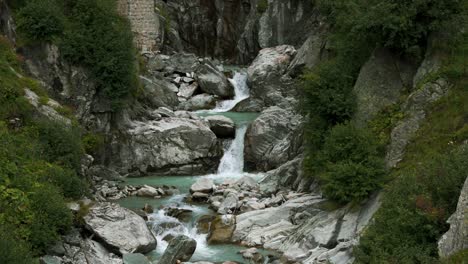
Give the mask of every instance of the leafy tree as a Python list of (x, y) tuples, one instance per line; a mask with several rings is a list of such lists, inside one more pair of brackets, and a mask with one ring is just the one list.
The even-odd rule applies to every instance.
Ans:
[(63, 33), (65, 20), (63, 15), (55, 0), (31, 0), (18, 12), (17, 21), (18, 29), (28, 41), (51, 41), (56, 37)]
[(336, 201), (344, 203), (352, 201), (359, 201), (368, 197), (370, 193), (381, 187), (385, 173), (384, 164), (380, 149), (376, 139), (367, 129), (356, 128), (351, 122), (333, 127), (326, 138), (322, 149), (316, 158), (316, 170), (321, 176), (323, 183), (323, 190), (326, 196)]

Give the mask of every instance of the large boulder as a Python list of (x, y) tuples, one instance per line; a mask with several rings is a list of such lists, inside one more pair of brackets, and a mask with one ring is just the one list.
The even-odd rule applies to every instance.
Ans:
[(172, 108), (176, 107), (179, 103), (176, 93), (177, 93), (177, 87), (173, 84), (163, 79), (150, 78), (142, 76), (140, 76), (140, 80), (143, 86), (142, 92), (140, 96), (140, 101), (143, 102), (152, 108), (165, 107)]
[(196, 192), (203, 193), (210, 193), (213, 191), (214, 185), (213, 181), (207, 178), (201, 178), (198, 180), (191, 186), (190, 191), (192, 193), (198, 193)]
[(135, 213), (130, 210), (113, 203), (97, 203), (90, 208), (88, 213), (84, 218), (86, 228), (107, 245), (109, 249), (119, 254), (134, 253), (146, 253), (156, 249), (156, 240), (143, 219)]
[(216, 167), (217, 163), (222, 154), (222, 150), (221, 146), (218, 142), (216, 135), (212, 132), (206, 123), (202, 121), (182, 118), (163, 118), (161, 121), (137, 122), (132, 123), (133, 128), (128, 131), (117, 147), (118, 155), (120, 158), (120, 163), (116, 165), (127, 171), (139, 171), (144, 173), (151, 172), (162, 174), (178, 175), (187, 173), (200, 174), (205, 173)]
[(227, 243), (231, 242), (232, 235), (234, 231), (235, 227), (235, 221), (236, 219), (234, 215), (225, 215), (221, 216), (217, 216), (211, 224), (210, 229), (210, 233), (208, 238), (208, 242), (211, 243)]
[(468, 178), (467, 178), (461, 191), (457, 206), (456, 212), (451, 216), (447, 222), (450, 224), (450, 228), (441, 238), (438, 243), (439, 255), (444, 258), (449, 256), (461, 250), (468, 249)]
[(218, 137), (223, 138), (233, 138), (235, 135), (235, 126), (234, 122), (230, 119), (224, 116), (218, 115), (214, 116), (210, 116), (206, 117), (207, 122), (208, 121), (210, 128)]
[(263, 49), (252, 63), (248, 69), (248, 84), (250, 88), (250, 97), (249, 101), (259, 103), (265, 107), (276, 105), (284, 108), (297, 105), (297, 101), (298, 95), (295, 82), (289, 76), (285, 74), (296, 52), (293, 46), (283, 45), (275, 47)]
[(172, 239), (169, 244), (167, 248), (158, 263), (165, 264), (175, 264), (186, 261), (189, 261), (196, 249), (197, 244), (195, 240), (184, 235), (180, 235)]
[(416, 69), (413, 64), (402, 59), (387, 49), (380, 48), (375, 50), (369, 60), (365, 63), (360, 72), (354, 88), (354, 92), (357, 100), (357, 110), (354, 118), (360, 126), (364, 126), (369, 121), (381, 110), (388, 106), (398, 102), (404, 90), (412, 86), (413, 79)]
[(324, 33), (314, 33), (315, 34), (311, 34), (298, 51), (296, 55), (291, 63), (288, 68), (288, 71), (290, 75), (296, 76), (302, 73), (305, 68), (312, 69), (318, 65), (323, 59), (327, 57), (326, 44), (327, 40)]
[(250, 124), (245, 137), (245, 161), (248, 168), (266, 171), (276, 168), (297, 156), (302, 146), (302, 117), (289, 110), (285, 110), (278, 107), (270, 107), (264, 111), (255, 121)]
[(198, 67), (196, 72), (197, 76), (197, 80), (202, 91), (207, 92), (205, 93), (216, 95), (222, 98), (230, 98), (234, 96), (234, 91), (233, 87), (229, 82), (223, 73), (218, 70), (217, 68), (208, 61)]
[(211, 109), (215, 108), (218, 98), (217, 96), (204, 93), (203, 94), (199, 94), (194, 96), (187, 101), (184, 102), (180, 104), (179, 109), (184, 110), (191, 111), (202, 110)]

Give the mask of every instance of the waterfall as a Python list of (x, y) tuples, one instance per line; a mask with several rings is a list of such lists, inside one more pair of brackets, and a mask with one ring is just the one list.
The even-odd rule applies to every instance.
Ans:
[(233, 85), (234, 89), (235, 97), (231, 100), (225, 100), (217, 103), (217, 104), (216, 108), (211, 111), (216, 112), (225, 112), (229, 111), (233, 108), (241, 101), (249, 97), (249, 88), (247, 84), (247, 73), (245, 72), (240, 71), (235, 73), (233, 78), (229, 80), (232, 85)]
[(239, 175), (243, 173), (244, 163), (244, 140), (247, 128), (247, 125), (242, 125), (236, 129), (236, 134), (235, 138), (232, 142), (229, 147), (225, 152), (221, 160), (220, 164), (218, 168), (217, 174), (224, 176), (224, 175), (235, 176)]

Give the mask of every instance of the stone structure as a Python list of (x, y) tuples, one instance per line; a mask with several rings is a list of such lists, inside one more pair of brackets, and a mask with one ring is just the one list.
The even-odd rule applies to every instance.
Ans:
[(121, 14), (128, 17), (130, 21), (132, 29), (135, 35), (134, 41), (138, 49), (143, 52), (157, 51), (158, 47), (157, 42), (161, 38), (160, 33), (159, 20), (157, 15), (155, 12), (155, 5), (154, 0), (118, 0), (118, 9)]

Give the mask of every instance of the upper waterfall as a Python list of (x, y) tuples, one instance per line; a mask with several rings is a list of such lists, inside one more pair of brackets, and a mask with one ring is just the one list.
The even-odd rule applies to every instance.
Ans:
[(234, 98), (230, 100), (226, 100), (219, 102), (218, 103), (215, 109), (211, 110), (214, 112), (225, 112), (229, 111), (233, 108), (241, 101), (249, 97), (249, 92), (250, 94), (249, 88), (247, 84), (247, 73), (242, 71), (238, 71), (234, 74), (233, 78), (229, 79), (230, 83), (233, 85), (235, 94)]

